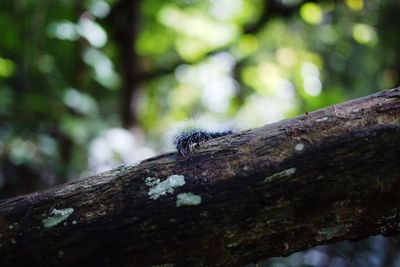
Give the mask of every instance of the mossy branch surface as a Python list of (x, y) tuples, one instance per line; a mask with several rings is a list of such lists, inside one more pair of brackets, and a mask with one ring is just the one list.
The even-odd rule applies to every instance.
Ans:
[(356, 240), (379, 234), (393, 236), (398, 234), (400, 219), (400, 89), (397, 88), (302, 115), (296, 118), (220, 138), (201, 144), (188, 159), (173, 153), (147, 160), (135, 166), (123, 166), (107, 172), (59, 186), (46, 191), (0, 201), (0, 261), (3, 266), (55, 265), (62, 266), (152, 266), (239, 266), (267, 257), (282, 256), (314, 246), (344, 240)]

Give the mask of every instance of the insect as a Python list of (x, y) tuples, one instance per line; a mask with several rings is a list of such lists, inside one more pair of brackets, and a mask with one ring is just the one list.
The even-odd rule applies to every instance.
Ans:
[(194, 148), (200, 144), (209, 140), (212, 139), (228, 135), (234, 132), (232, 129), (228, 129), (217, 131), (219, 130), (210, 130), (197, 126), (197, 123), (193, 121), (189, 121), (180, 124), (175, 130), (171, 140), (173, 144), (177, 150), (182, 156), (186, 157), (193, 152)]

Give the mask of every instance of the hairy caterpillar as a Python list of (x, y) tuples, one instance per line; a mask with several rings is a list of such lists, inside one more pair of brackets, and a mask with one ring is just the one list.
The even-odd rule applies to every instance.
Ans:
[(212, 139), (228, 135), (234, 132), (232, 129), (228, 129), (217, 131), (219, 130), (209, 130), (205, 128), (200, 127), (195, 124), (197, 122), (189, 121), (180, 124), (175, 130), (173, 134), (171, 139), (172, 143), (180, 154), (185, 157), (187, 157), (193, 151), (195, 147), (202, 143)]

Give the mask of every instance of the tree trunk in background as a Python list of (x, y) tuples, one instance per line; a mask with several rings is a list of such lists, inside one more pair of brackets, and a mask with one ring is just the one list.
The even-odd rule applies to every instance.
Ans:
[(174, 266), (239, 266), (267, 257), (285, 255), (314, 246), (344, 240), (357, 240), (378, 234), (397, 236), (399, 228), (400, 185), (400, 88), (391, 90), (330, 107), (277, 123), (220, 138), (201, 144), (188, 159), (173, 153), (146, 160), (135, 166), (124, 166), (98, 175), (59, 186), (47, 191), (0, 201), (0, 260), (3, 266), (32, 265), (147, 266), (151, 265)]
[(111, 33), (119, 47), (119, 56), (121, 64), (120, 67), (122, 79), (121, 106), (121, 115), (122, 125), (126, 128), (130, 128), (137, 125), (137, 113), (138, 93), (140, 82), (139, 78), (143, 71), (140, 62), (140, 58), (135, 51), (135, 41), (139, 33), (140, 19), (140, 11), (141, 1), (120, 0), (113, 8), (108, 18), (111, 26)]

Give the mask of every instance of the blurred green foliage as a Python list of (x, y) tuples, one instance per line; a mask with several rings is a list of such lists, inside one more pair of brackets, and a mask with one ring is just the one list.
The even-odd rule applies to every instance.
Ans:
[[(138, 10), (122, 12), (118, 16), (137, 15), (137, 32), (133, 40), (132, 49), (137, 56), (138, 75), (131, 74), (139, 81), (134, 109), (138, 111), (138, 122), (128, 125), (141, 146), (157, 151), (162, 151), (160, 136), (173, 122), (195, 116), (213, 121), (233, 120), (243, 128), (254, 127), (351, 98), (398, 85), (399, 61), (399, 35), (395, 34), (399, 4), (393, 2), (350, 0), (339, 3), (332, 1), (315, 2), (243, 0), (177, 1), (148, 0), (141, 3)], [(113, 35), (114, 29), (108, 17), (119, 2), (98, 0), (82, 1), (17, 0), (0, 3), (1, 38), (0, 43), (0, 109), (1, 159), (11, 173), (2, 171), (3, 184), (9, 179), (30, 179), (14, 173), (12, 169), (24, 164), (42, 179), (57, 183), (80, 174), (89, 168), (88, 150), (92, 141), (108, 129), (121, 126), (119, 115), (120, 96), (124, 80), (118, 41)]]
[[(164, 133), (174, 122), (192, 117), (210, 123), (233, 121), (241, 128), (251, 128), (381, 90), (398, 86), (400, 69), (400, 37), (398, 33), (400, 5), (397, 1), (362, 0), (328, 1), (276, 0), (152, 0), (140, 1), (118, 0), (87, 0), (79, 1), (57, 0), (1, 0), (0, 5), (0, 144), (0, 198), (42, 189), (71, 179), (143, 159), (167, 150), (163, 140)], [(339, 257), (329, 258), (325, 248), (308, 252), (314, 264), (289, 259), (270, 262), (268, 266), (344, 266), (349, 263), (339, 256), (340, 265), (328, 265), (326, 258), (332, 262)], [(367, 261), (363, 266), (384, 266)], [(370, 255), (384, 255), (375, 251)]]
[[(36, 190), (124, 163), (133, 162), (166, 150), (162, 135), (174, 122), (192, 117), (208, 122), (234, 121), (240, 128), (251, 128), (349, 99), (398, 85), (400, 37), (397, 33), (399, 4), (395, 1), (352, 0), (315, 2), (295, 0), (268, 1), (256, 0), (210, 0), (206, 1), (186, 0), (165, 1), (157, 0), (139, 1), (129, 10), (129, 1), (121, 0), (52, 1), (48, 0), (5, 0), (0, 3), (0, 83), (0, 188), (2, 197)], [(128, 117), (128, 125), (121, 117)]]

